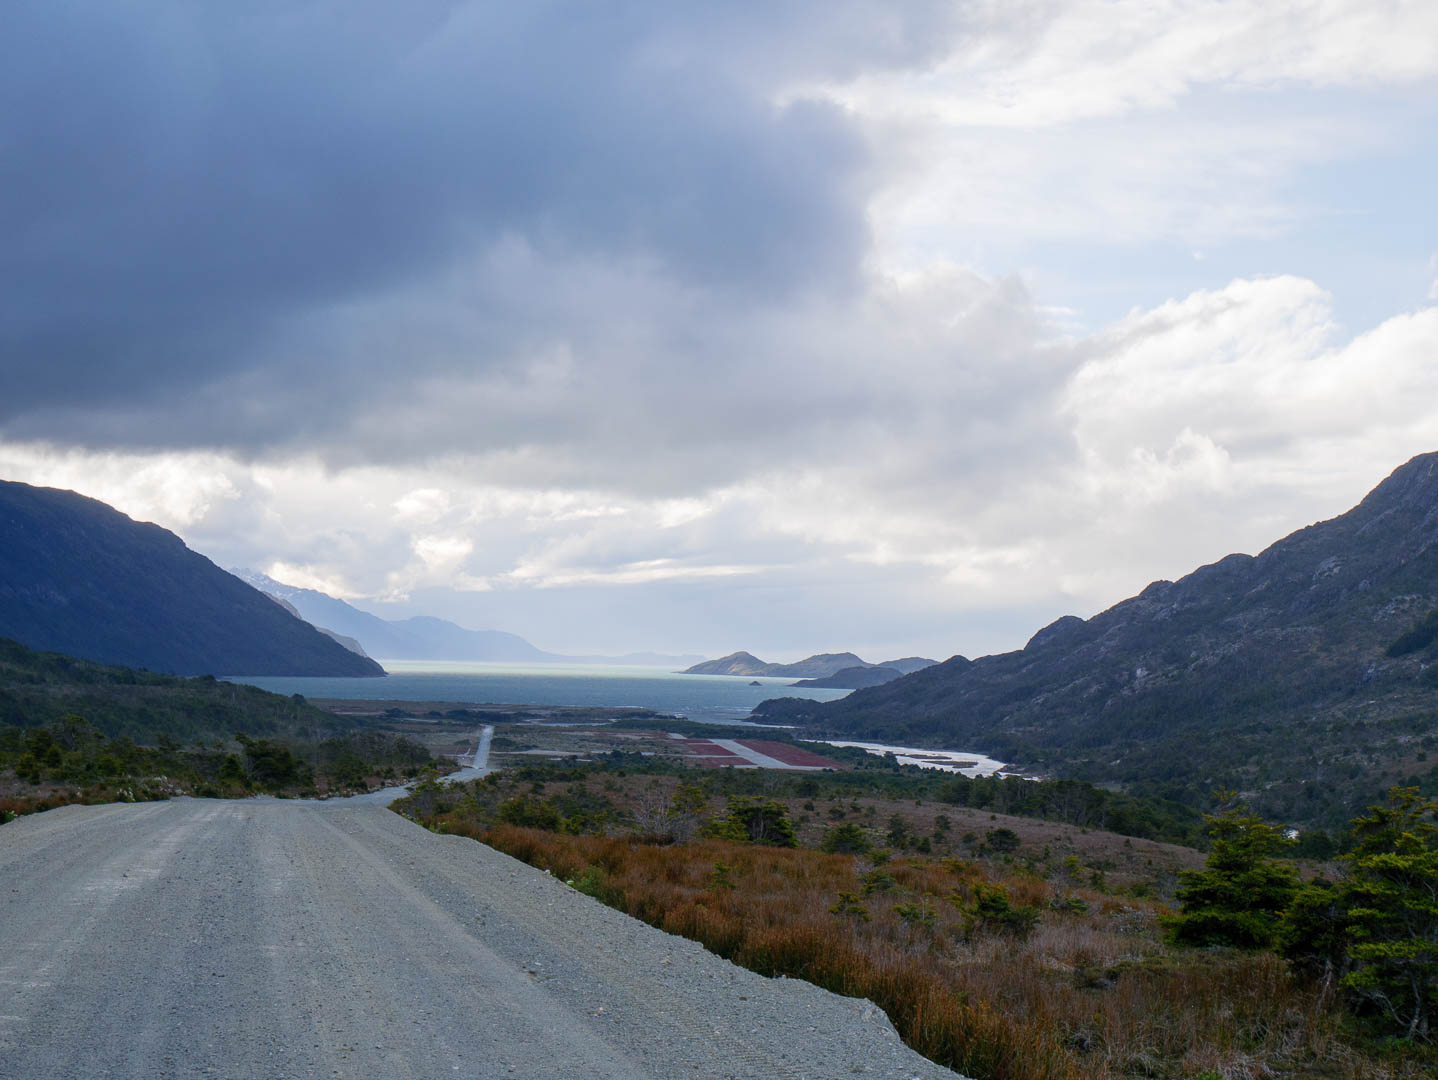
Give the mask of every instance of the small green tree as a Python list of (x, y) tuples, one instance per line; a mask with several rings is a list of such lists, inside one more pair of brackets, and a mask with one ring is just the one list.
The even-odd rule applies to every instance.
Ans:
[(1021, 839), (1018, 833), (1011, 829), (1003, 827), (986, 831), (984, 847), (991, 851), (1002, 854), (1016, 852), (1021, 845)]
[(753, 843), (784, 847), (798, 847), (798, 841), (783, 804), (777, 800), (760, 797), (737, 796), (729, 798), (724, 815), (712, 819), (704, 828), (704, 834), (737, 843)]
[(1233, 808), (1217, 815), (1206, 816), (1205, 832), (1212, 838), (1212, 846), (1203, 871), (1183, 871), (1176, 894), (1182, 910), (1165, 921), (1170, 937), (1175, 943), (1196, 946), (1219, 945), (1248, 949), (1267, 948), (1275, 944), (1283, 915), (1298, 890), (1299, 882), (1293, 867), (1275, 862), (1271, 857), (1288, 843), (1279, 831), (1242, 807)]
[(1418, 788), (1393, 788), (1387, 805), (1370, 807), (1370, 813), (1352, 822), (1358, 846), (1346, 856), (1351, 875), (1345, 890), (1350, 945), (1347, 953), (1354, 968), (1341, 982), (1358, 998), (1376, 1006), (1411, 1039), (1430, 1039), (1438, 996), (1438, 827), (1426, 819), (1438, 810), (1438, 802), (1421, 797)]
[(865, 833), (857, 824), (845, 823), (834, 827), (828, 831), (820, 845), (821, 850), (830, 853), (863, 855), (868, 852), (871, 846)]
[(856, 893), (848, 891), (839, 891), (837, 903), (829, 908), (830, 912), (839, 916), (852, 918), (857, 922), (869, 922), (872, 918), (867, 908), (861, 901)]
[(707, 797), (702, 789), (698, 785), (681, 783), (673, 793), (667, 809), (668, 825), (671, 834), (678, 842), (686, 842), (692, 838), (699, 825), (700, 818), (707, 805)]
[(1032, 906), (1012, 904), (1006, 887), (999, 883), (987, 884), (979, 882), (972, 885), (972, 899), (966, 902), (957, 892), (948, 899), (964, 916), (965, 933), (970, 936), (981, 930), (990, 933), (1000, 933), (1022, 938), (1027, 937), (1040, 921), (1040, 912)]

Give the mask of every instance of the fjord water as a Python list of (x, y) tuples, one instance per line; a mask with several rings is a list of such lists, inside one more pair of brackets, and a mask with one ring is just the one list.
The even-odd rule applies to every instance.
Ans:
[(760, 678), (754, 687), (748, 677), (679, 674), (662, 668), (619, 666), (399, 660), (379, 660), (389, 674), (386, 678), (332, 678), (229, 675), (230, 679), (274, 692), (315, 698), (357, 699), (549, 706), (637, 707), (704, 722), (742, 723), (760, 701), (781, 696), (799, 696), (827, 702), (844, 696), (850, 691), (791, 687), (792, 678)]

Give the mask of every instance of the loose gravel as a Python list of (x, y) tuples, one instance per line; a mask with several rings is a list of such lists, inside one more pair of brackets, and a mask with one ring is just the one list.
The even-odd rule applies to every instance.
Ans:
[(549, 876), (468, 839), (437, 836), (375, 805), (179, 800), (168, 803), (61, 808), (0, 826), (0, 1077), (49, 1080), (109, 1077), (210, 1078), (417, 1077), (811, 1080), (862, 1078), (928, 1080), (955, 1076), (904, 1047), (880, 1009), (794, 980), (763, 978), (597, 903)]

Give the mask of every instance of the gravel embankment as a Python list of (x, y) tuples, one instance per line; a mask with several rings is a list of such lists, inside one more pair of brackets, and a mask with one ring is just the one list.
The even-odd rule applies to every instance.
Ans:
[(598, 904), (545, 874), (469, 840), (433, 835), (385, 810), (363, 805), (183, 800), (170, 803), (63, 808), (0, 826), (0, 1077), (69, 1080), (103, 1077), (365, 1078), (512, 1077), (575, 1080), (713, 1078), (780, 1080), (954, 1078), (904, 1047), (881, 1012), (866, 1002), (838, 997), (798, 981), (764, 979)]

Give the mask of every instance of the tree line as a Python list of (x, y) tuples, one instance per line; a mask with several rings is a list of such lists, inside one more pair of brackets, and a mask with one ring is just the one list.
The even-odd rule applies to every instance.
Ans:
[(1275, 950), (1287, 959), (1295, 972), (1341, 994), (1357, 1017), (1405, 1039), (1427, 1042), (1432, 1038), (1438, 1013), (1438, 826), (1431, 821), (1438, 804), (1411, 787), (1394, 787), (1385, 804), (1374, 806), (1351, 822), (1352, 848), (1337, 860), (1335, 880), (1322, 877), (1303, 883), (1291, 863), (1276, 859), (1293, 843), (1282, 831), (1238, 805), (1205, 819), (1211, 847), (1204, 870), (1183, 873), (1177, 895), (1180, 911), (1168, 921), (1168, 933), (1175, 944)]

